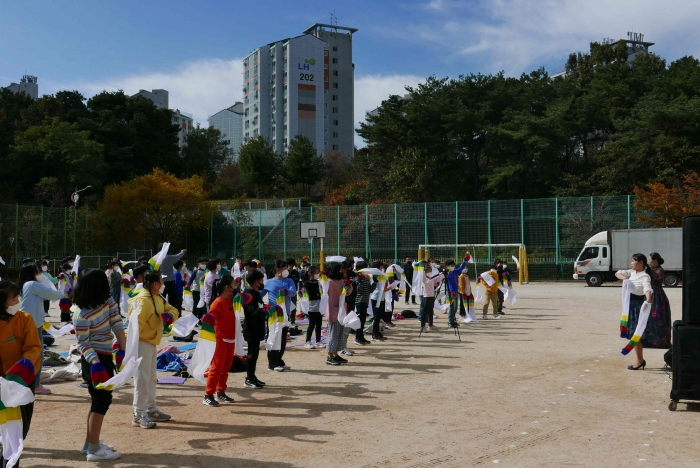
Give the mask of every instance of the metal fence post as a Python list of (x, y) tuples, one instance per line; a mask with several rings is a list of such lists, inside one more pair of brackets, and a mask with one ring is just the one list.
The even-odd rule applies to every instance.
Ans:
[(234, 223), (234, 249), (233, 247), (234, 253), (234, 257), (237, 257), (237, 223), (238, 225), (237, 218), (237, 211), (238, 210), (234, 209), (233, 219)]
[[(314, 259), (313, 253), (313, 249), (314, 245), (313, 244), (314, 240), (312, 239), (311, 238), (310, 247), (310, 254), (309, 258), (311, 263), (313, 264), (313, 257)], [(310, 209), (310, 222), (313, 222), (313, 206), (311, 206)]]
[(594, 198), (592, 195), (590, 198), (590, 210), (591, 224), (590, 231), (591, 229), (591, 234), (593, 233), (594, 215)]
[(426, 245), (427, 245), (429, 241), (428, 234), (428, 210), (427, 203), (428, 202), (424, 203), (424, 241)]
[(524, 201), (522, 198), (520, 201), (520, 207), (521, 227), (521, 244), (524, 245), (525, 243), (524, 222)]
[(64, 247), (63, 256), (67, 255), (66, 254), (67, 248), (67, 207), (64, 207)]
[(259, 258), (262, 262), (263, 255), (262, 257), (262, 238), (261, 217), (261, 209), (259, 209), (258, 212), (258, 240), (259, 244), (258, 245), (258, 260)]
[(214, 217), (213, 215), (214, 213), (212, 209), (210, 216), (210, 251), (209, 255), (211, 259), (213, 256), (213, 247), (214, 227)]
[(457, 244), (459, 244), (459, 203), (457, 200), (455, 203), (455, 261), (458, 261), (459, 255)]
[(369, 263), (369, 221), (368, 206), (366, 203), (365, 208), (365, 258)]
[(394, 260), (397, 264), (398, 262), (398, 238), (397, 217), (397, 205), (398, 204), (394, 203), (394, 250), (395, 256)]
[[(19, 211), (18, 204), (16, 204), (15, 235), (15, 257), (16, 259), (19, 255), (18, 251), (19, 237)], [(20, 265), (21, 267), (21, 262)]]
[[(492, 243), (491, 222), (491, 200), (488, 200), (487, 207), (487, 216), (488, 230), (487, 228), (488, 239), (487, 243), (490, 244)], [(488, 260), (489, 266), (492, 262), (492, 249), (490, 245), (488, 248)]]
[(286, 260), (287, 256), (287, 239), (286, 235), (287, 229), (286, 231), (287, 212), (286, 208), (283, 208), (283, 256)]
[(560, 247), (559, 240), (559, 236), (558, 213), (558, 198), (555, 198), (555, 263), (558, 267), (559, 263), (559, 257), (560, 253), (559, 251)]
[(41, 209), (41, 219), (40, 223), (41, 223), (39, 239), (40, 239), (40, 256), (43, 256), (43, 239), (44, 219), (44, 208), (42, 204)]
[(340, 256), (341, 246), (341, 232), (340, 211), (340, 207), (338, 204), (337, 209), (337, 255)]
[(88, 250), (88, 221), (89, 213), (87, 205), (85, 208), (85, 234), (84, 232), (85, 240), (85, 251), (87, 254)]
[(627, 198), (627, 225), (628, 225), (627, 229), (631, 229), (631, 195), (628, 195)]

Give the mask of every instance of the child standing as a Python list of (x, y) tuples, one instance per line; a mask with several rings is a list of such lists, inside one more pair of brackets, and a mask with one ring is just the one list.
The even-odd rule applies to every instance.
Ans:
[(156, 404), (155, 398), (157, 381), (156, 370), (157, 348), (161, 341), (163, 333), (163, 323), (171, 324), (180, 316), (177, 310), (169, 304), (161, 294), (166, 290), (160, 271), (150, 270), (143, 274), (143, 288), (138, 295), (130, 300), (130, 313), (137, 313), (139, 329), (138, 357), (143, 358), (134, 380), (135, 384), (133, 403), (134, 411), (132, 422), (132, 426), (148, 429), (155, 427), (157, 422), (164, 422), (170, 420), (171, 416), (162, 412)]
[(318, 280), (320, 275), (318, 267), (314, 266), (310, 266), (308, 270), (308, 279), (303, 284), (309, 295), (309, 324), (306, 335), (306, 341), (305, 348), (313, 350), (314, 346), (311, 342), (311, 338), (315, 330), (316, 342), (316, 348), (322, 347), (321, 339), (322, 323), (322, 315), (319, 309), (321, 294), (320, 288)]
[(494, 320), (500, 318), (498, 314), (498, 298), (499, 276), (497, 270), (498, 263), (496, 263), (492, 269), (488, 271), (488, 275), (492, 278), (493, 282), (490, 286), (485, 281), (485, 286), (486, 294), (484, 299), (483, 314), (483, 318), (485, 321), (488, 317), (488, 310), (489, 302), (491, 302), (494, 316)]
[(91, 405), (87, 425), (87, 434), (83, 451), (87, 456), (87, 461), (105, 461), (119, 459), (121, 454), (99, 440), (104, 417), (112, 402), (112, 391), (95, 389), (95, 385), (106, 381), (115, 375), (112, 354), (113, 343), (115, 336), (121, 349), (126, 350), (125, 328), (116, 303), (111, 296), (109, 280), (99, 269), (87, 269), (83, 274), (75, 290), (75, 303), (80, 309), (75, 316), (76, 337), (81, 354), (81, 364), (83, 380), (89, 382), (88, 389), (91, 399)]
[[(436, 276), (431, 276), (433, 272), (433, 268), (429, 265), (426, 265), (425, 270), (425, 274), (423, 278), (424, 293), (423, 300), (423, 314), (421, 318), (421, 331), (425, 332), (437, 330), (433, 323), (435, 296), (435, 285), (444, 279), (444, 274), (436, 272)], [(429, 324), (429, 328), (425, 328), (426, 320)]]
[(60, 299), (59, 304), (59, 308), (61, 312), (60, 317), (60, 321), (64, 323), (68, 323), (72, 322), (72, 318), (70, 310), (71, 306), (71, 298), (73, 294), (74, 284), (74, 278), (71, 272), (72, 267), (69, 263), (64, 263), (61, 268), (61, 272), (58, 277), (60, 283), (59, 290), (62, 289), (66, 297)]
[(248, 304), (244, 304), (244, 312), (246, 325), (243, 336), (247, 343), (248, 347), (247, 362), (247, 376), (244, 385), (249, 388), (261, 388), (266, 384), (259, 380), (256, 375), (256, 366), (259, 354), (260, 346), (260, 342), (265, 338), (265, 328), (267, 321), (267, 312), (265, 311), (262, 297), (260, 293), (264, 288), (263, 273), (256, 270), (249, 273), (248, 277), (249, 287), (245, 292), (251, 296), (251, 300)]
[[(287, 294), (285, 298), (285, 313), (289, 314), (291, 306), (291, 301), (290, 296), (296, 295), (296, 287), (293, 281), (288, 278), (289, 274), (286, 260), (275, 260), (274, 277), (264, 282), (264, 291), (260, 294), (263, 296), (267, 293), (268, 302), (271, 307), (277, 307), (277, 295), (280, 290), (286, 290)], [(286, 339), (289, 327), (282, 327), (282, 341), (280, 350), (268, 350), (268, 369), (280, 372), (292, 369), (283, 361), (286, 345)]]
[[(361, 273), (356, 273), (356, 283), (357, 288), (356, 303), (355, 309), (362, 325), (356, 332), (355, 338), (354, 342), (359, 345), (366, 345), (371, 344), (371, 341), (367, 340), (364, 335), (364, 328), (366, 321), (370, 295), (371, 286), (368, 277)], [(356, 272), (368, 267), (367, 261), (360, 261), (355, 264)]]
[(326, 348), (328, 355), (326, 364), (336, 366), (349, 362), (338, 355), (338, 350), (341, 340), (341, 336), (343, 329), (342, 325), (338, 320), (338, 315), (340, 311), (340, 299), (343, 288), (346, 284), (349, 286), (348, 294), (352, 292), (352, 286), (345, 282), (341, 263), (337, 262), (329, 262), (328, 267), (329, 288), (328, 295), (328, 322), (327, 343)]
[(233, 298), (237, 288), (237, 284), (231, 275), (223, 275), (221, 279), (216, 281), (213, 290), (213, 300), (209, 312), (215, 319), (214, 327), (216, 338), (216, 346), (209, 370), (203, 403), (205, 405), (213, 407), (219, 406), (219, 402), (233, 403), (234, 399), (226, 395), (228, 373), (233, 363), (237, 322), (233, 306)]

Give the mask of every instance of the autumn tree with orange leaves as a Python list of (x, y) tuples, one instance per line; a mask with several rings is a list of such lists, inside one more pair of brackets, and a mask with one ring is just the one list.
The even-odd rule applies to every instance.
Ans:
[(661, 183), (650, 183), (645, 188), (635, 187), (634, 192), (636, 196), (635, 206), (643, 212), (636, 216), (641, 221), (649, 223), (657, 227), (680, 227), (684, 216), (700, 214), (700, 175), (694, 171), (683, 176), (681, 187), (667, 187)]

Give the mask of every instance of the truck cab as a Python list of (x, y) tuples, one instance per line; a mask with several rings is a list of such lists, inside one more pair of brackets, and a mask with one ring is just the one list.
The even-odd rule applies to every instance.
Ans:
[(574, 279), (585, 279), (589, 286), (600, 286), (603, 282), (612, 280), (614, 279), (611, 271), (611, 248), (608, 242), (607, 230), (597, 234), (590, 238), (585, 244), (574, 265)]

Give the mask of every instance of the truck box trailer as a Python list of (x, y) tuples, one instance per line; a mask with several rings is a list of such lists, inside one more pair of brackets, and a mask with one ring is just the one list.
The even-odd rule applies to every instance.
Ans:
[(640, 252), (648, 257), (653, 252), (658, 252), (664, 260), (664, 285), (668, 287), (676, 287), (682, 279), (682, 228), (663, 228), (661, 229), (642, 229), (603, 231), (590, 238), (585, 244), (574, 265), (574, 279), (585, 279), (589, 286), (598, 286), (607, 281), (618, 281), (614, 274), (619, 270), (629, 269), (632, 255)]

